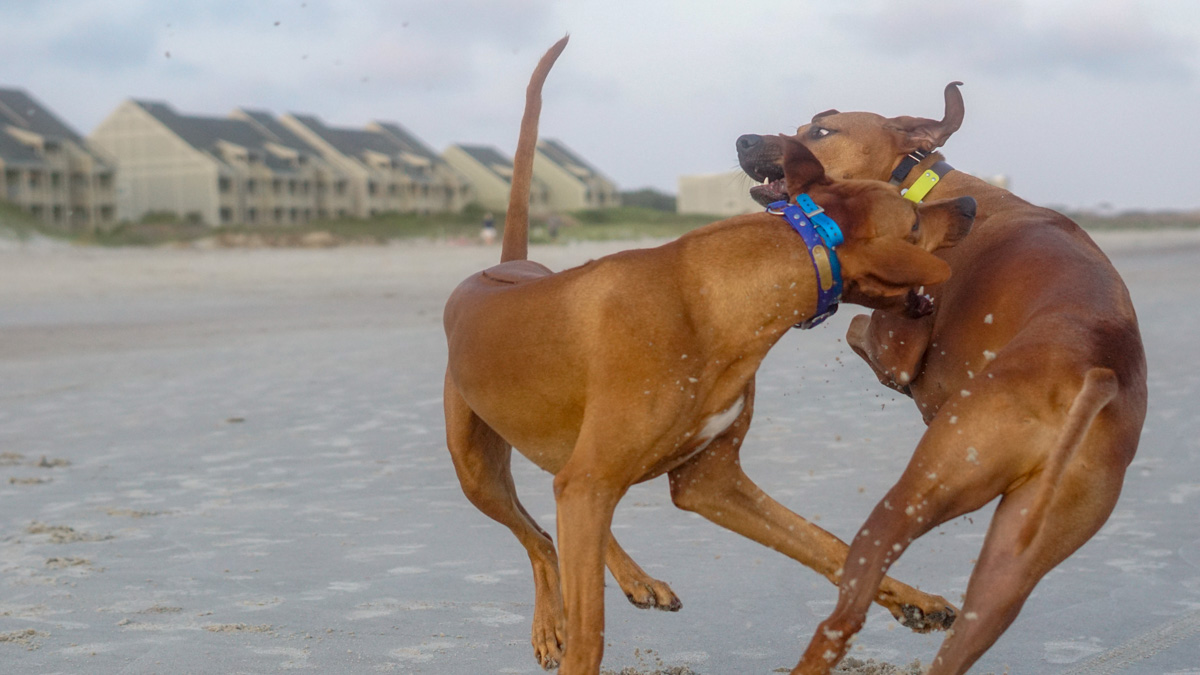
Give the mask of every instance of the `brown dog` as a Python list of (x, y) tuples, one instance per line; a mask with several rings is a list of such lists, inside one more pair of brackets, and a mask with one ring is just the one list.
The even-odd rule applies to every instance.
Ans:
[[(954, 271), (947, 283), (928, 289), (936, 298), (936, 312), (916, 320), (885, 310), (854, 318), (847, 337), (854, 350), (868, 362), (883, 383), (911, 396), (929, 426), (904, 474), (874, 510), (851, 545), (836, 610), (820, 626), (795, 673), (825, 673), (844, 656), (849, 638), (861, 628), (870, 600), (887, 569), (913, 540), (940, 524), (1002, 497), (968, 586), (961, 618), (944, 642), (929, 673), (965, 673), (1013, 621), (1038, 580), (1090, 538), (1107, 519), (1120, 494), (1124, 473), (1136, 450), (1146, 408), (1146, 365), (1137, 322), (1127, 289), (1108, 259), (1077, 225), (1065, 217), (947, 166), (935, 152), (961, 124), (964, 104), (955, 82), (945, 89), (944, 120), (831, 111), (819, 114), (790, 137), (806, 145), (833, 176), (887, 180), (895, 171), (897, 182), (909, 187), (929, 170), (942, 174), (929, 194), (939, 198), (973, 196), (980, 206), (973, 232), (958, 247), (938, 251)], [(782, 177), (783, 140), (745, 135), (737, 141), (741, 167), (756, 180)], [(757, 198), (769, 199), (777, 187), (756, 187)]]
[[(482, 512), (510, 528), (529, 552), (536, 590), (532, 637), (536, 657), (545, 668), (560, 663), (565, 674), (597, 673), (603, 652), (605, 563), (634, 603), (677, 610), (679, 602), (666, 585), (645, 575), (612, 538), (609, 524), (618, 501), (631, 485), (668, 473), (674, 503), (805, 563), (836, 583), (847, 545), (771, 500), (740, 470), (738, 454), (753, 411), (755, 373), (768, 350), (799, 321), (814, 315), (819, 283), (809, 248), (781, 216), (761, 212), (713, 223), (658, 248), (623, 252), (556, 274), (526, 259), (528, 200), (542, 84), (566, 39), (544, 55), (530, 83), (517, 153), (500, 265), (466, 279), (449, 297), (444, 316), (449, 352), (445, 394), (447, 441), (464, 493)], [(803, 145), (789, 142), (783, 163), (787, 189), (793, 195), (805, 192), (842, 226), (846, 242), (835, 249), (841, 264), (845, 301), (911, 315), (930, 310), (913, 288), (945, 281), (950, 268), (930, 251), (953, 244), (969, 230), (975, 202), (964, 198), (918, 206), (901, 198), (896, 189), (876, 181), (833, 182)], [(554, 476), (559, 551), (518, 502), (510, 470), (511, 446)], [(955, 614), (945, 600), (884, 578), (876, 601), (916, 628), (946, 627)]]

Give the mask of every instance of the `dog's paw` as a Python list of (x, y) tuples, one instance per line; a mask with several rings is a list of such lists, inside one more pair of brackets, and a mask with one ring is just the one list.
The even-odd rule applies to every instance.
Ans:
[(558, 669), (562, 656), (562, 652), (561, 647), (555, 648), (552, 653), (548, 650), (539, 649), (535, 647), (535, 656), (543, 669), (548, 671)]
[(896, 616), (904, 626), (918, 633), (925, 633), (937, 630), (947, 630), (952, 626), (957, 616), (957, 612), (953, 606), (947, 605), (933, 612), (927, 613), (917, 606), (903, 603), (900, 607), (903, 616)]
[(553, 670), (558, 668), (562, 658), (564, 649), (565, 626), (558, 624), (539, 624), (536, 620), (532, 631), (531, 642), (534, 649), (535, 657), (541, 667), (546, 670)]
[(680, 600), (665, 582), (649, 579), (644, 582), (640, 581), (630, 584), (629, 588), (624, 589), (626, 596), (633, 605), (642, 609), (655, 609), (674, 612), (681, 610), (682, 604)]

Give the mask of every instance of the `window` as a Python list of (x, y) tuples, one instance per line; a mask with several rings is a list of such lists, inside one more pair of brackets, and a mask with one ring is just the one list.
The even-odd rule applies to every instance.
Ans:
[(222, 193), (230, 193), (232, 186), (232, 184), (229, 178), (225, 177), (221, 177), (219, 180), (219, 191)]
[(229, 224), (233, 222), (233, 212), (231, 208), (225, 207), (220, 209), (220, 217), (223, 224)]
[(248, 179), (246, 182), (246, 192), (249, 194), (255, 194), (257, 186), (255, 179)]

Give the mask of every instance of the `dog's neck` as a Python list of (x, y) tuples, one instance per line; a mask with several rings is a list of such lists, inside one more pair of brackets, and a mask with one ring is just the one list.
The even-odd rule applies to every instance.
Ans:
[(706, 280), (700, 287), (690, 289), (694, 310), (703, 314), (697, 325), (714, 325), (713, 338), (734, 340), (745, 345), (745, 351), (764, 353), (797, 323), (811, 317), (817, 304), (817, 281), (807, 246), (783, 219), (775, 215), (761, 213), (743, 216), (698, 230), (678, 240), (679, 245), (694, 248), (687, 258), (697, 268), (693, 278)]
[[(960, 170), (955, 170), (944, 175), (927, 195), (924, 201), (933, 201), (968, 196), (975, 198), (977, 203), (977, 213), (974, 227), (978, 228), (992, 215), (998, 212), (1016, 207), (1026, 207), (1031, 205), (1005, 189), (994, 185)], [(923, 173), (939, 162), (945, 161), (943, 154), (935, 151), (931, 153), (914, 166), (900, 184), (901, 189), (908, 190)]]

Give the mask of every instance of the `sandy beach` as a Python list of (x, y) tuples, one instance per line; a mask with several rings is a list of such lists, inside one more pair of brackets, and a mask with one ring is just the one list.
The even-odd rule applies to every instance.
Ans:
[[(498, 247), (428, 243), (325, 249), (101, 249), (6, 242), (0, 252), (0, 670), (15, 673), (273, 673), (290, 670), (486, 675), (540, 672), (528, 643), (533, 599), (528, 559), (509, 531), (480, 514), (462, 495), (443, 444), (441, 386), (446, 357), (439, 316), (446, 295), (464, 275), (497, 262)], [(1150, 409), (1140, 447), (1115, 514), (1097, 537), (1045, 578), (1012, 628), (971, 672), (1200, 675), (1200, 339), (1200, 231), (1096, 234), (1127, 282), (1140, 318), (1150, 366)], [(678, 615), (638, 610), (609, 582), (606, 669), (645, 672), (684, 667), (699, 675), (788, 672), (835, 600), (836, 589), (804, 567), (672, 506), (664, 478), (634, 488), (618, 508), (614, 530), (646, 571), (670, 582), (684, 603)], [(743, 450), (747, 472), (784, 504), (846, 539), (899, 474), (924, 427), (911, 402), (880, 386), (841, 339), (856, 308), (846, 307), (823, 327), (784, 338), (761, 370), (755, 420)], [(989, 520), (990, 507), (940, 527), (908, 550), (892, 575), (958, 601)], [(851, 655), (904, 666), (931, 658), (942, 636), (913, 635), (876, 607)], [(550, 478), (519, 457), (513, 466), (523, 502), (544, 528), (555, 528)], [(532, 247), (532, 257), (558, 270), (644, 241)]]

